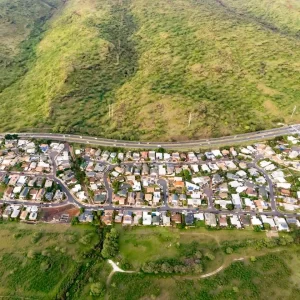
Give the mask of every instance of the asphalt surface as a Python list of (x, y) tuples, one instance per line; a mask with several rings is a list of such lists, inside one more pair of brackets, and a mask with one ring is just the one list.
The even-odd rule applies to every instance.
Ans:
[[(94, 137), (77, 135), (49, 133), (15, 133), (22, 137), (33, 138), (48, 139), (73, 143), (87, 144), (112, 147), (133, 148), (140, 148), (155, 149), (161, 147), (167, 149), (192, 149), (217, 145), (227, 145), (246, 142), (254, 140), (261, 140), (289, 134), (300, 134), (300, 124), (293, 125), (278, 128), (250, 133), (241, 134), (233, 136), (227, 136), (218, 138), (204, 139), (191, 141), (171, 142), (148, 142), (130, 141), (116, 140)], [(6, 134), (3, 132), (2, 136)]]

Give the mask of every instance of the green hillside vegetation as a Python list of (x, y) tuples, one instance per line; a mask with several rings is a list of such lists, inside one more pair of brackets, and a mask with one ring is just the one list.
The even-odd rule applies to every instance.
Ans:
[(221, 272), (213, 276), (201, 279), (185, 278), (170, 278), (163, 276), (154, 276), (142, 274), (134, 274), (118, 273), (114, 275), (111, 286), (108, 290), (108, 299), (179, 299), (188, 300), (192, 299), (211, 300), (217, 299), (222, 300), (228, 299), (237, 300), (243, 299), (247, 300), (260, 299), (299, 299), (299, 270), (296, 265), (289, 263), (299, 261), (299, 251), (290, 251), (286, 252), (272, 253), (254, 258), (243, 261), (236, 261)]
[[(277, 239), (266, 238), (265, 232), (256, 232), (250, 229), (240, 230), (208, 230), (204, 228), (183, 229), (155, 227), (128, 227), (117, 226), (113, 229), (97, 224), (97, 219), (93, 225), (44, 224), (28, 224), (20, 222), (1, 220), (0, 233), (0, 294), (2, 298), (17, 299), (21, 298), (34, 299), (84, 299), (88, 300), (97, 299), (241, 299), (299, 299), (300, 254), (299, 250), (300, 230), (289, 233), (280, 233)], [(111, 273), (112, 269), (106, 258), (119, 262), (119, 268), (138, 271), (132, 274), (124, 273)], [(155, 270), (149, 269), (149, 262), (154, 263)], [(170, 266), (175, 268), (179, 272), (170, 271)]]
[(246, 15), (250, 18), (262, 23), (281, 33), (281, 34), (294, 35), (299, 38), (300, 36), (300, 20), (299, 16), (300, 12), (300, 2), (297, 0), (279, 0), (275, 1), (269, 0), (262, 1), (252, 0), (247, 1), (237, 0), (219, 0), (220, 4), (221, 3), (229, 9), (235, 12), (241, 14)]
[(40, 40), (44, 29), (44, 25), (47, 20), (51, 18), (55, 11), (60, 8), (63, 0), (52, 0), (48, 1), (38, 0), (0, 0), (0, 92), (13, 83), (21, 76), (25, 74), (29, 67), (29, 62), (35, 59), (34, 48)]
[[(288, 1), (252, 0), (248, 1), (216, 0), (179, 0), (171, 1), (119, 0), (17, 1), (0, 0), (0, 16), (13, 21), (1, 28), (0, 35), (6, 37), (4, 42), (0, 42), (1, 51), (0, 62), (0, 130), (8, 131), (38, 130), (92, 134), (119, 139), (177, 140), (226, 135), (274, 127), (280, 122), (300, 122), (300, 113), (295, 113), (293, 120), (289, 117), (300, 96), (300, 68), (299, 3), (295, 0)], [(191, 112), (192, 119), (189, 127), (187, 122)], [(18, 31), (19, 26), (26, 29)]]
[[(91, 263), (89, 257), (92, 257), (94, 247), (99, 243), (99, 236), (93, 226), (72, 227), (60, 224), (56, 225), (44, 224), (32, 225), (17, 223), (1, 223), (0, 232), (0, 271), (1, 285), (0, 290), (1, 296), (13, 299), (22, 297), (33, 299), (54, 299), (64, 294), (64, 290), (78, 275), (78, 273), (85, 271), (86, 264)], [(101, 264), (101, 258), (94, 261)], [(83, 242), (88, 239), (88, 243)]]

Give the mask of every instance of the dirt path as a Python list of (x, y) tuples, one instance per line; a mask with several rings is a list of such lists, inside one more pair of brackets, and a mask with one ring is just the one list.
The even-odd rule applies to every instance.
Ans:
[(115, 275), (113, 274), (117, 272), (126, 273), (136, 273), (136, 271), (127, 271), (123, 270), (119, 267), (118, 266), (116, 263), (111, 260), (108, 260), (108, 263), (111, 265), (113, 269), (109, 275), (107, 279), (106, 285), (108, 286), (110, 284), (112, 276)]
[(233, 259), (229, 262), (223, 263), (220, 267), (213, 271), (209, 273), (205, 274), (198, 276), (200, 275), (183, 276), (179, 276), (182, 278), (186, 279), (190, 279), (205, 278), (210, 277), (220, 272), (225, 268), (229, 266), (232, 262), (237, 261), (241, 261), (246, 259), (246, 257), (240, 257), (242, 258), (237, 258)]

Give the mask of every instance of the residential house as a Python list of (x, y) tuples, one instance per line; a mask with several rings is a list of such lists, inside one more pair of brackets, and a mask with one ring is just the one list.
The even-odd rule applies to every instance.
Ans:
[(104, 214), (101, 218), (102, 222), (106, 224), (107, 225), (112, 225), (113, 217), (113, 215), (114, 211), (112, 210), (106, 210), (105, 209)]
[(176, 213), (172, 213), (171, 216), (171, 221), (176, 224), (181, 224), (182, 222), (182, 220), (181, 213), (177, 212)]
[(27, 210), (23, 210), (25, 211), (22, 211), (20, 218), (22, 220), (26, 220), (27, 217), (29, 213)]
[(132, 225), (133, 220), (132, 216), (132, 212), (130, 211), (124, 211), (123, 214), (123, 225)]
[(43, 188), (39, 190), (37, 195), (36, 198), (37, 201), (41, 201), (43, 198), (45, 194), (45, 189)]
[(275, 216), (274, 219), (276, 226), (279, 232), (280, 231), (289, 231), (289, 228), (287, 223), (285, 219), (282, 217)]
[(20, 194), (20, 199), (24, 200), (25, 199), (28, 197), (30, 189), (29, 187), (25, 187)]
[(148, 211), (143, 211), (143, 217), (142, 221), (143, 225), (151, 225), (152, 223), (152, 218), (151, 213), (146, 212)]
[(194, 214), (190, 212), (186, 214), (185, 217), (185, 223), (187, 226), (191, 226), (194, 225)]
[(159, 226), (160, 224), (160, 218), (159, 214), (153, 214), (152, 217), (152, 224), (156, 226)]
[(220, 215), (219, 218), (219, 225), (222, 227), (227, 227), (228, 226), (227, 219), (226, 215)]
[(148, 175), (149, 175), (149, 168), (148, 164), (144, 163), (142, 166), (142, 174), (143, 176)]
[(129, 206), (135, 205), (136, 201), (135, 199), (136, 197), (136, 193), (134, 192), (128, 192), (127, 202)]
[(217, 220), (215, 214), (209, 213), (205, 213), (205, 223), (207, 226), (216, 227), (217, 225)]

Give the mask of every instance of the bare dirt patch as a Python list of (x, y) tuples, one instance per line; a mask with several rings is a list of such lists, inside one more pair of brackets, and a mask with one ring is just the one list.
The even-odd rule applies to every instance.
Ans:
[(47, 222), (59, 221), (63, 215), (67, 215), (69, 216), (68, 218), (70, 221), (72, 217), (79, 215), (79, 211), (80, 212), (78, 208), (71, 204), (70, 204), (62, 206), (57, 207), (53, 207), (43, 208), (40, 210), (42, 211), (42, 215), (41, 220)]
[(266, 231), (266, 236), (269, 238), (273, 238), (274, 237), (275, 238), (279, 237), (278, 232), (276, 231), (268, 231), (267, 233)]

